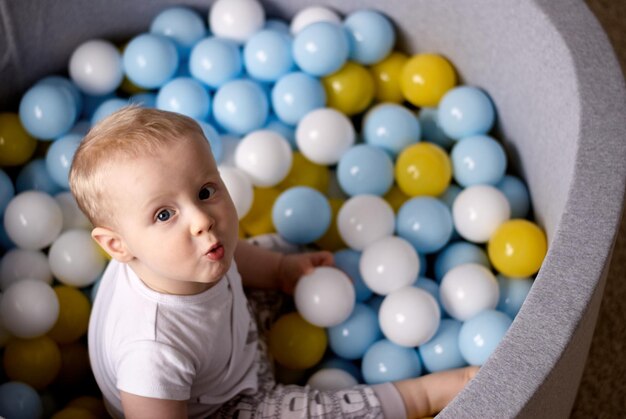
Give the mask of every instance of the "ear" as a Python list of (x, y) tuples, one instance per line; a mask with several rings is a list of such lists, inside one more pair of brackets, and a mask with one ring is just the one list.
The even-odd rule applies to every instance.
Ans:
[(102, 227), (95, 227), (91, 233), (91, 237), (114, 259), (120, 262), (126, 263), (133, 259), (133, 256), (127, 248), (123, 240), (119, 234), (112, 230)]

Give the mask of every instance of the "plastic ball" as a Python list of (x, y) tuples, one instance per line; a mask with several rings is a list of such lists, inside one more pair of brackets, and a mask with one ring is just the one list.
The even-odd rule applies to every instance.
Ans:
[(464, 359), (471, 365), (483, 365), (498, 345), (506, 333), (512, 322), (511, 318), (504, 313), (494, 310), (485, 310), (463, 323), (459, 335), (459, 348)]
[(169, 81), (161, 87), (158, 93), (156, 105), (158, 109), (179, 113), (195, 119), (202, 120), (206, 119), (209, 115), (211, 107), (211, 98), (207, 89), (198, 81), (192, 78), (186, 77), (180, 77)]
[(528, 216), (530, 209), (530, 197), (528, 189), (525, 183), (518, 177), (511, 175), (505, 175), (495, 186), (505, 195), (511, 207), (511, 218), (525, 218)]
[(163, 10), (152, 20), (150, 27), (150, 33), (159, 34), (170, 38), (175, 42), (180, 58), (184, 59), (188, 58), (192, 47), (205, 36), (207, 32), (207, 28), (203, 17), (193, 10), (187, 7), (170, 7)]
[(375, 97), (378, 102), (389, 102), (398, 104), (404, 101), (400, 83), (402, 70), (408, 59), (405, 54), (397, 51), (393, 51), (385, 58), (381, 61), (371, 66), (370, 70), (374, 78), (375, 86)]
[(123, 53), (123, 66), (126, 76), (135, 84), (140, 87), (148, 89), (159, 88), (174, 76), (179, 64), (179, 56), (174, 41), (167, 37), (160, 35), (148, 33), (144, 33), (133, 38), (127, 45)]
[(530, 221), (521, 219), (513, 219), (500, 224), (489, 239), (487, 250), (490, 260), (496, 270), (504, 275), (514, 277), (525, 277), (533, 275), (539, 270), (547, 252), (547, 239), (543, 230), (536, 224)]
[(330, 180), (330, 175), (328, 167), (314, 163), (309, 160), (300, 152), (294, 152), (292, 165), (290, 170), (286, 177), (278, 184), (278, 188), (285, 189), (296, 186), (307, 186), (315, 189), (323, 193), (327, 191)]
[(54, 242), (51, 246), (48, 255), (51, 270), (55, 278), (64, 284), (77, 287), (83, 287), (92, 284), (98, 277), (105, 267), (106, 262), (96, 243), (91, 237), (89, 231), (80, 229), (73, 229), (62, 233)]
[(408, 241), (396, 236), (389, 236), (377, 240), (365, 247), (361, 256), (359, 264), (360, 272), (366, 285), (374, 292), (381, 295), (386, 295), (396, 290), (411, 284), (417, 279), (419, 270), (419, 259), (415, 250)]
[(299, 33), (302, 29), (311, 24), (317, 22), (330, 22), (336, 24), (341, 24), (341, 19), (337, 13), (329, 8), (322, 6), (309, 6), (299, 10), (292, 19), (290, 25), (290, 30), (293, 35)]
[[(257, 83), (253, 81), (245, 79), (238, 79), (227, 82), (220, 87), (215, 94), (213, 102), (213, 113), (216, 121), (225, 129), (229, 132), (241, 135), (246, 134), (259, 129), (265, 125), (269, 112), (269, 103), (268, 98), (262, 87)], [(251, 2), (251, 0), (243, 0), (247, 2)]]
[(125, 107), (129, 105), (129, 101), (127, 99), (123, 99), (119, 97), (111, 97), (101, 102), (95, 109), (91, 118), (91, 124), (94, 125), (116, 112)]
[(441, 314), (437, 301), (426, 291), (412, 286), (408, 286), (393, 291), (386, 296), (379, 309), (379, 317), (381, 329), (385, 337), (396, 344), (407, 347), (416, 347), (430, 340), (437, 330), (439, 326)]
[(439, 196), (439, 199), (447, 205), (451, 209), (456, 198), (463, 189), (455, 184), (450, 184), (443, 194)]
[(22, 125), (29, 134), (34, 137), (43, 140), (50, 140), (58, 137), (69, 131), (77, 119), (76, 103), (75, 99), (68, 90), (56, 85), (43, 83), (34, 85), (23, 95), (19, 105), (19, 117)]
[(326, 197), (320, 192), (312, 188), (303, 186), (286, 189), (276, 200), (272, 208), (272, 220), (277, 232), (289, 242), (297, 244), (306, 244), (311, 243), (323, 236), (329, 227), (332, 216), (331, 208)]
[(40, 419), (43, 415), (43, 406), (42, 401), (37, 391), (33, 388), (25, 383), (15, 381), (11, 381), (0, 384), (0, 416), (7, 418), (34, 419)]
[(421, 134), (420, 123), (414, 113), (413, 113), (403, 106), (391, 103), (383, 103), (375, 106), (367, 112), (363, 121), (363, 134), (365, 142), (371, 145), (379, 147), (385, 150), (393, 157), (397, 156), (400, 152), (410, 145), (419, 141)]
[(399, 211), (400, 207), (409, 199), (410, 199), (398, 186), (394, 184), (390, 189), (383, 197), (392, 207), (395, 212)]
[(156, 94), (151, 92), (147, 92), (143, 93), (139, 93), (131, 95), (128, 100), (129, 104), (133, 104), (145, 108), (156, 108)]
[(61, 209), (55, 200), (48, 194), (37, 191), (27, 191), (19, 194), (9, 202), (4, 214), (4, 226), (9, 237), (15, 244), (22, 248), (36, 250), (43, 249), (52, 243), (58, 236), (62, 228), (63, 221)]
[(350, 58), (355, 61), (365, 65), (372, 65), (382, 60), (389, 54), (395, 43), (395, 31), (393, 26), (389, 19), (383, 14), (374, 10), (367, 10), (363, 9), (350, 13), (344, 21), (344, 25), (347, 29), (351, 39), (351, 45)]
[(507, 158), (503, 147), (491, 137), (484, 135), (476, 135), (478, 136), (465, 137), (454, 145), (451, 152), (451, 158), (453, 166), (454, 177), (457, 183), (464, 187), (479, 184), (487, 184), (494, 185), (501, 181), (506, 171), (507, 165)]
[(295, 370), (300, 370), (309, 368), (317, 364), (322, 358), (327, 347), (327, 337), (323, 328), (309, 324), (299, 313), (294, 312), (283, 315), (279, 318), (270, 329), (269, 336), (269, 348), (272, 355), (277, 363), (287, 368)]
[(470, 263), (457, 266), (446, 273), (441, 282), (440, 287), (440, 292), (441, 302), (444, 308), (449, 315), (454, 318), (461, 321), (466, 321), (482, 311), (489, 309), (495, 309), (499, 299), (499, 290), (496, 278), (490, 270), (479, 264)]
[(216, 37), (208, 37), (196, 43), (190, 53), (189, 64), (190, 72), (192, 76), (212, 88), (217, 88), (223, 84), (238, 77), (242, 73), (243, 67), (243, 60), (237, 44), (230, 40)]
[(290, 27), (288, 22), (282, 19), (275, 18), (271, 18), (266, 20), (265, 24), (264, 29), (268, 29), (277, 31), (282, 33), (286, 35), (291, 35)]
[(82, 140), (82, 136), (77, 134), (68, 134), (53, 142), (46, 154), (45, 162), (48, 173), (54, 182), (64, 189), (69, 189), (69, 173), (74, 155)]
[(331, 223), (325, 234), (314, 242), (321, 249), (329, 251), (336, 251), (345, 248), (346, 246), (339, 233), (337, 226), (337, 216), (340, 209), (344, 205), (345, 200), (337, 198), (329, 198), (328, 202), (329, 202), (331, 209)]
[(501, 191), (492, 186), (486, 185), (475, 185), (465, 189), (458, 195), (453, 204), (452, 213), (455, 227), (457, 232), (466, 240), (477, 243), (486, 243), (492, 235), (501, 224), (510, 218), (510, 206), (508, 201)]
[(213, 3), (209, 12), (209, 27), (211, 32), (216, 36), (231, 39), (239, 43), (243, 43), (247, 40), (254, 34), (263, 28), (265, 21), (265, 12), (261, 3), (255, 0), (218, 0)]
[(314, 389), (321, 391), (333, 391), (347, 389), (352, 387), (358, 384), (358, 381), (350, 374), (342, 369), (334, 368), (324, 368), (326, 369), (321, 369), (311, 375), (307, 381), (306, 385)]
[(15, 194), (15, 189), (12, 181), (10, 177), (6, 173), (6, 172), (0, 169), (0, 216), (2, 216), (9, 202), (14, 198)]
[(71, 79), (83, 92), (93, 95), (103, 95), (108, 94), (116, 90), (121, 84), (123, 77), (122, 58), (117, 48), (109, 41), (99, 39), (95, 39), (84, 42), (75, 49), (70, 58), (68, 68)]
[(292, 43), (291, 36), (275, 30), (265, 29), (254, 34), (247, 41), (243, 50), (243, 58), (246, 70), (249, 75), (256, 79), (268, 82), (274, 82), (294, 68), (294, 61), (291, 53)]
[(88, 410), (83, 408), (73, 407), (67, 407), (55, 413), (50, 419), (97, 419), (97, 416), (93, 414)]
[(448, 207), (438, 199), (430, 197), (414, 197), (405, 202), (398, 211), (396, 222), (396, 230), (398, 235), (406, 240), (420, 253), (428, 254), (437, 252), (445, 246), (449, 241), (452, 235), (453, 229), (453, 222), (451, 213)]
[(343, 191), (350, 196), (365, 194), (369, 194), (381, 196), (388, 192), (394, 181), (394, 166), (392, 161), (388, 154), (380, 148), (366, 144), (360, 144), (352, 147), (343, 154), (340, 159), (337, 168), (337, 175), (339, 183)]
[(459, 346), (459, 334), (462, 324), (460, 321), (452, 319), (442, 319), (438, 329), (434, 336), (427, 342), (422, 344), (418, 349), (423, 365), (428, 372), (436, 372), (463, 367), (467, 364), (460, 351)]
[(351, 279), (355, 289), (356, 301), (359, 302), (366, 302), (372, 295), (372, 291), (367, 286), (364, 281), (359, 268), (359, 264), (362, 253), (351, 249), (342, 249), (334, 252), (334, 263), (336, 267), (344, 272)]
[(329, 346), (332, 351), (338, 356), (344, 359), (355, 360), (362, 358), (369, 347), (375, 342), (381, 339), (383, 336), (378, 323), (378, 317), (372, 308), (365, 304), (357, 303), (349, 317), (341, 323), (327, 329)]
[(238, 217), (240, 220), (247, 215), (253, 203), (253, 186), (249, 178), (243, 170), (236, 167), (219, 166), (220, 175), (232, 199), (237, 211)]
[(500, 292), (499, 302), (496, 309), (505, 313), (512, 318), (515, 318), (526, 298), (533, 284), (533, 280), (530, 278), (512, 278), (501, 275), (497, 275)]
[(68, 78), (60, 76), (53, 75), (51, 76), (47, 76), (39, 80), (36, 84), (39, 85), (47, 85), (60, 88), (68, 95), (72, 98), (75, 105), (76, 113), (77, 117), (80, 115), (83, 107), (83, 95), (75, 83)]
[(487, 134), (493, 126), (495, 121), (495, 108), (489, 96), (482, 90), (473, 86), (460, 86), (448, 91), (441, 100), (438, 110), (438, 122), (440, 127), (449, 137), (457, 140), (466, 137), (477, 135)]
[(50, 338), (46, 336), (41, 336), (36, 338), (25, 340), (19, 339), (13, 340), (6, 346), (3, 359), (3, 363), (6, 374), (11, 380), (23, 382), (31, 386), (37, 390), (41, 390), (53, 382), (60, 370), (61, 366), (61, 355), (58, 345)]
[(295, 138), (295, 126), (290, 125), (285, 123), (278, 118), (275, 114), (270, 114), (264, 127), (266, 129), (277, 132), (287, 139), (293, 151), (297, 149)]
[(276, 188), (253, 188), (253, 199), (251, 207), (244, 217), (240, 219), (240, 225), (242, 230), (250, 236), (256, 236), (275, 232), (275, 229), (272, 218), (272, 208), (276, 199), (281, 195), (282, 191)]
[(291, 168), (293, 158), (291, 148), (286, 139), (276, 132), (268, 130), (257, 130), (244, 137), (240, 142), (235, 153), (235, 162), (237, 167), (245, 172), (255, 186), (266, 187), (274, 186), (281, 182), (287, 175)]
[(411, 145), (405, 148), (398, 156), (395, 167), (395, 176), (397, 184), (404, 193), (410, 196), (426, 195), (437, 196), (443, 193), (449, 185), (452, 177), (452, 166), (448, 154), (440, 147), (431, 143), (422, 142)]
[(457, 266), (468, 263), (472, 263), (481, 264), (490, 270), (491, 266), (486, 251), (481, 247), (475, 244), (464, 241), (458, 241), (449, 244), (440, 251), (436, 256), (434, 267), (435, 278), (440, 282), (441, 280), (448, 271)]
[(455, 140), (448, 137), (441, 128), (438, 123), (438, 109), (433, 107), (422, 107), (419, 112), (418, 117), (422, 131), (421, 130), (423, 140), (434, 143), (445, 149), (450, 149), (455, 144)]
[(430, 294), (435, 300), (440, 308), (440, 312), (443, 318), (444, 311), (443, 307), (441, 303), (439, 289), (439, 284), (432, 279), (427, 277), (423, 276), (425, 272), (420, 272), (418, 279), (411, 285), (415, 287), (423, 290)]
[(336, 109), (349, 116), (358, 114), (366, 110), (374, 98), (375, 88), (373, 77), (369, 71), (363, 66), (351, 61), (347, 61), (339, 70), (329, 75), (325, 76), (322, 80), (327, 96), (327, 106)]
[(371, 346), (362, 359), (362, 372), (365, 383), (372, 385), (387, 382), (399, 381), (420, 376), (422, 372), (422, 365), (416, 350), (398, 345), (386, 339), (382, 339)]
[(455, 70), (451, 63), (441, 55), (433, 54), (418, 54), (409, 58), (402, 69), (400, 85), (403, 95), (411, 104), (421, 107), (430, 107), (437, 106), (444, 94), (456, 85), (457, 79)]
[(278, 79), (272, 90), (271, 95), (272, 108), (280, 120), (288, 124), (295, 125), (306, 115), (313, 110), (324, 107), (326, 103), (326, 93), (322, 84), (318, 79), (303, 72), (292, 72)]
[(15, 336), (27, 339), (40, 336), (48, 332), (53, 326), (59, 314), (59, 302), (50, 285), (42, 281), (34, 279), (22, 279), (7, 287), (0, 301), (0, 312), (2, 316), (2, 321), (7, 330)]
[(30, 159), (34, 152), (37, 144), (36, 140), (25, 130), (17, 113), (0, 113), (0, 166), (15, 166), (23, 164)]
[(91, 230), (92, 226), (91, 223), (80, 209), (74, 197), (70, 191), (64, 191), (66, 192), (61, 192), (54, 196), (55, 201), (56, 201), (61, 209), (63, 218), (62, 231), (65, 231), (70, 229), (79, 228)]
[(32, 160), (24, 166), (22, 167), (17, 176), (15, 182), (15, 188), (17, 193), (32, 190), (43, 192), (52, 195), (57, 193), (63, 189), (51, 177), (47, 169), (45, 159), (41, 158), (37, 158)]
[(339, 211), (337, 218), (337, 226), (342, 239), (349, 247), (355, 250), (363, 250), (369, 245), (383, 238), (393, 234), (395, 225), (395, 216), (393, 210), (389, 204), (380, 197), (372, 195), (358, 195), (346, 201)]
[(13, 284), (24, 279), (33, 279), (41, 281), (47, 284), (52, 284), (53, 279), (51, 271), (49, 267), (47, 256), (42, 252), (37, 250), (17, 249), (10, 249), (0, 260), (0, 290), (4, 292)]
[(60, 309), (57, 320), (53, 327), (48, 331), (48, 336), (60, 344), (66, 344), (76, 341), (86, 333), (88, 324), (91, 307), (89, 300), (83, 293), (75, 288), (63, 285), (60, 285), (53, 288), (59, 302)]
[(311, 111), (302, 118), (298, 124), (296, 131), (296, 141), (299, 149), (305, 157), (316, 163), (324, 165), (329, 165), (336, 164), (344, 153), (355, 143), (356, 133), (351, 121), (343, 114), (336, 110), (328, 108), (322, 108)]
[(331, 74), (339, 70), (347, 61), (350, 50), (350, 45), (348, 36), (344, 28), (337, 24), (326, 21), (320, 21), (310, 24), (299, 31), (294, 38), (292, 50), (293, 57), (295, 62), (301, 70), (311, 75), (319, 77)]
[(213, 125), (199, 120), (195, 120), (200, 126), (202, 130), (205, 137), (209, 143), (211, 148), (211, 151), (215, 160), (218, 165), (220, 164), (223, 157), (224, 151), (223, 143), (222, 138)]

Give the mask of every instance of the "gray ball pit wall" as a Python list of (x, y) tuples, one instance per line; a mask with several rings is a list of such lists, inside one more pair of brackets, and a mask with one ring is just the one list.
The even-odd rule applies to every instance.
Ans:
[[(306, 5), (325, 4), (344, 14), (360, 8), (370, 7), (384, 11), (398, 27), (400, 47), (409, 52), (438, 52), (448, 57), (455, 65), (463, 82), (485, 88), (492, 96), (498, 110), (497, 135), (503, 141), (511, 159), (511, 167), (525, 178), (530, 188), (535, 216), (548, 233), (549, 251), (526, 302), (503, 341), (470, 384), (440, 413), (441, 418), (568, 417), (584, 366), (604, 288), (606, 273), (622, 211), (626, 174), (626, 96), (623, 77), (607, 38), (588, 8), (582, 2), (570, 0), (503, 1), (497, 0), (454, 1), (450, 0), (327, 1), (268, 1), (264, 2), (269, 15), (289, 18)], [(83, 41), (98, 37), (119, 42), (147, 29), (152, 16), (175, 1), (78, 1), (48, 2), (41, 0), (18, 2), (0, 0), (0, 110), (16, 110), (20, 94), (43, 75), (64, 73), (72, 50)], [(206, 13), (208, 6), (206, 1), (188, 0), (179, 2)]]

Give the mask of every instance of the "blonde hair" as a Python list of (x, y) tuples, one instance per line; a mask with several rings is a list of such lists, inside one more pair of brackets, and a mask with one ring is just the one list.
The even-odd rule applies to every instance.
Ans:
[(114, 170), (113, 165), (122, 160), (131, 160), (138, 157), (154, 155), (171, 145), (194, 138), (205, 138), (202, 129), (196, 121), (181, 114), (154, 109), (143, 108), (136, 106), (128, 106), (112, 114), (95, 125), (83, 139), (74, 156), (69, 177), (70, 188), (80, 208), (95, 227), (113, 223), (108, 209), (112, 208), (107, 202), (105, 191), (107, 172)]

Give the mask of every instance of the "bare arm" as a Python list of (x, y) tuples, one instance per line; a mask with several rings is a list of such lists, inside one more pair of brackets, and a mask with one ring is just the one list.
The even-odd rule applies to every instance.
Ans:
[(125, 417), (129, 419), (187, 419), (187, 401), (167, 400), (144, 397), (120, 391), (122, 405)]

